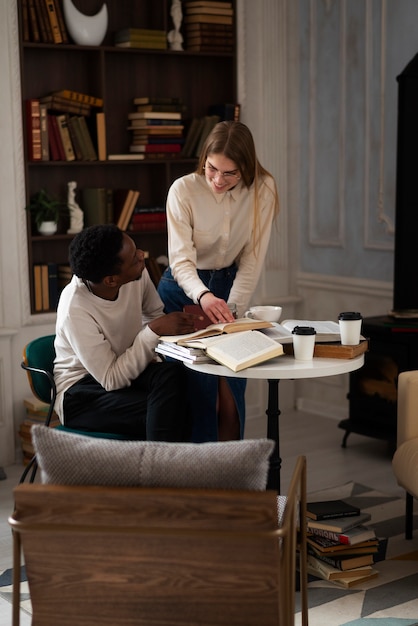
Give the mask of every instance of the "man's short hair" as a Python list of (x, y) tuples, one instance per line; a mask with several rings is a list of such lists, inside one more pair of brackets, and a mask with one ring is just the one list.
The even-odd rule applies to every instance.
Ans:
[(73, 273), (82, 279), (97, 283), (101, 282), (104, 277), (114, 275), (120, 273), (121, 260), (119, 256), (123, 243), (123, 232), (116, 226), (112, 224), (96, 225), (85, 229), (76, 235), (72, 241), (69, 248), (69, 261)]

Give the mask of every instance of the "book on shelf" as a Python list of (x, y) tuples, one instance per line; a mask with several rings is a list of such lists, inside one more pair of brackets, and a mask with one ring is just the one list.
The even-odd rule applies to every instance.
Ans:
[(166, 32), (163, 30), (131, 28), (126, 28), (116, 31), (114, 38), (114, 45), (117, 47), (126, 47), (150, 49), (167, 49), (168, 45)]
[(80, 92), (67, 89), (63, 89), (52, 92), (51, 96), (52, 95), (58, 96), (66, 99), (87, 104), (94, 107), (99, 107), (99, 108), (103, 106), (103, 98), (86, 94)]
[(306, 508), (306, 516), (313, 520), (324, 520), (330, 518), (353, 516), (358, 516), (360, 513), (360, 508), (340, 499), (332, 500), (312, 502), (308, 502)]
[(22, 40), (25, 42), (30, 42), (29, 18), (29, 13), (28, 0), (22, 0), (21, 8), (22, 10)]
[(51, 114), (47, 114), (48, 141), (49, 145), (49, 150), (50, 160), (57, 161), (61, 160), (61, 141), (59, 136), (58, 138), (58, 129), (56, 123), (55, 116)]
[(182, 104), (173, 103), (171, 104), (145, 104), (135, 105), (136, 112), (177, 112), (182, 114), (186, 113), (187, 109), (186, 105)]
[(131, 189), (126, 190), (115, 190), (114, 195), (114, 218), (118, 227), (122, 230), (126, 230), (129, 223), (140, 193), (139, 191)]
[(105, 161), (107, 156), (106, 133), (106, 129), (105, 112), (96, 112), (96, 125), (97, 147), (98, 161)]
[(143, 119), (147, 119), (147, 120), (151, 119), (172, 120), (181, 120), (182, 115), (180, 112), (172, 111), (159, 112), (157, 111), (137, 111), (128, 113), (128, 120)]
[(184, 17), (184, 23), (187, 27), (188, 24), (195, 23), (220, 24), (229, 25), (233, 25), (233, 15), (207, 14), (202, 12), (200, 13), (191, 15), (186, 13)]
[(55, 311), (57, 307), (59, 298), (58, 277), (58, 268), (57, 263), (53, 262), (49, 262), (46, 264), (47, 268), (48, 294), (49, 304), (49, 309)]
[(220, 121), (220, 117), (217, 115), (207, 115), (209, 116), (204, 116), (204, 120), (201, 128), (196, 146), (194, 156), (199, 157), (204, 145), (207, 138), (214, 127)]
[(353, 516), (330, 518), (319, 520), (307, 519), (307, 525), (309, 530), (322, 530), (337, 533), (342, 533), (364, 524), (371, 520), (371, 514), (364, 512)]
[(67, 29), (63, 13), (63, 9), (61, 5), (62, 0), (54, 0), (55, 4), (55, 8), (58, 20), (59, 27), (61, 34), (62, 38), (62, 42), (65, 44), (69, 43), (69, 38)]
[(43, 0), (45, 4), (47, 9), (47, 13), (53, 38), (53, 42), (57, 44), (63, 43), (63, 38), (61, 32), (57, 13), (55, 3), (56, 1), (58, 4), (58, 0)]
[(161, 119), (157, 118), (153, 119), (147, 119), (134, 119), (128, 120), (128, 130), (130, 126), (134, 129), (148, 129), (160, 133), (163, 131), (176, 132), (181, 131), (185, 128), (182, 119)]
[(74, 116), (67, 115), (67, 125), (69, 132), (73, 148), (75, 154), (76, 160), (86, 160), (83, 151), (82, 139), (80, 133), (77, 121)]
[(81, 191), (81, 205), (84, 215), (84, 226), (87, 227), (98, 224), (106, 224), (112, 222), (112, 191), (106, 188), (101, 187), (99, 188), (83, 188)]
[(240, 112), (241, 108), (239, 103), (222, 103), (220, 104), (216, 104), (210, 105), (208, 111), (209, 115), (218, 115), (221, 121), (225, 120), (240, 121)]
[(75, 155), (68, 126), (68, 118), (66, 114), (60, 114), (56, 116), (58, 128), (61, 138), (62, 144), (64, 149), (65, 159), (68, 161), (75, 161)]
[(112, 154), (108, 154), (107, 157), (108, 160), (141, 160), (145, 159), (145, 154), (141, 153), (116, 153)]
[(45, 0), (34, 0), (35, 9), (36, 11), (41, 41), (44, 43), (54, 43), (52, 31), (48, 14), (47, 4), (46, 6)]
[(137, 153), (135, 152), (144, 153), (153, 153), (164, 152), (179, 153), (181, 150), (181, 144), (173, 143), (169, 143), (161, 144), (157, 143), (155, 144), (131, 144), (129, 148), (131, 153)]
[(34, 297), (35, 311), (39, 312), (43, 310), (42, 297), (42, 285), (41, 264), (33, 264), (33, 279)]
[(171, 104), (178, 105), (183, 105), (183, 101), (180, 97), (162, 96), (137, 96), (139, 97), (134, 97), (133, 102), (134, 105), (173, 105)]
[(47, 112), (47, 108), (45, 104), (40, 103), (40, 122), (41, 144), (41, 153), (43, 161), (48, 161), (50, 157), (49, 152), (49, 142), (48, 129)]
[(205, 15), (203, 16), (212, 15), (216, 15), (233, 16), (234, 12), (232, 7), (209, 7), (191, 6), (186, 3), (185, 6), (185, 11), (186, 15)]
[(87, 115), (87, 116), (91, 114), (92, 109), (91, 105), (61, 97), (54, 94), (50, 94), (42, 97), (39, 99), (41, 104), (45, 104), (49, 110), (53, 110), (53, 111), (70, 113), (74, 114)]
[(28, 155), (29, 161), (38, 161), (42, 160), (41, 126), (40, 113), (40, 104), (39, 99), (32, 98), (25, 101), (26, 117), (27, 141)]
[(134, 40), (122, 41), (115, 43), (115, 46), (125, 48), (151, 49), (167, 49), (167, 44), (166, 40), (157, 40), (151, 39), (142, 41), (138, 40)]
[(76, 126), (78, 125), (81, 140), (83, 155), (85, 156), (85, 160), (94, 161), (98, 160), (98, 157), (96, 149), (93, 143), (92, 137), (89, 129), (87, 123), (85, 116), (75, 116), (76, 122)]
[(317, 559), (343, 572), (349, 570), (369, 565), (373, 565), (374, 561), (374, 557), (372, 553), (356, 555), (344, 555), (344, 553), (337, 556), (328, 555), (319, 553), (309, 544), (307, 548), (309, 554), (313, 556)]
[(35, 5), (35, 0), (28, 0), (28, 8), (30, 31), (30, 38), (32, 42), (37, 43), (41, 41), (39, 24), (38, 21), (37, 13)]
[(185, 8), (193, 7), (208, 8), (206, 7), (213, 8), (232, 8), (232, 4), (231, 2), (216, 0), (187, 0), (183, 3)]
[(194, 156), (199, 138), (204, 122), (204, 118), (198, 118), (196, 117), (191, 120), (186, 136), (181, 155), (186, 158)]
[(233, 44), (218, 43), (204, 44), (199, 44), (187, 43), (187, 50), (190, 52), (208, 52), (229, 53), (233, 53)]

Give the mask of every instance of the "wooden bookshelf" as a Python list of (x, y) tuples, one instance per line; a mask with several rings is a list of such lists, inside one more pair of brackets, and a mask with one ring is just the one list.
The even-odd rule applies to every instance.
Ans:
[[(105, 38), (101, 46), (79, 46), (72, 43), (65, 44), (31, 43), (23, 40), (22, 0), (19, 4), (22, 95), (22, 118), (24, 122), (26, 199), (42, 188), (65, 201), (67, 197), (67, 183), (73, 180), (77, 182), (77, 201), (80, 202), (80, 190), (86, 187), (128, 188), (140, 190), (140, 199), (144, 206), (164, 205), (168, 188), (175, 179), (193, 170), (197, 159), (172, 156), (165, 158), (146, 158), (141, 161), (82, 161), (30, 161), (27, 149), (25, 114), (25, 101), (30, 98), (39, 98), (55, 91), (67, 89), (102, 97), (105, 118), (107, 154), (128, 152), (131, 135), (127, 128), (127, 114), (134, 110), (133, 97), (167, 95), (181, 98), (188, 108), (184, 117), (186, 129), (192, 118), (206, 116), (211, 105), (226, 102), (236, 102), (237, 94), (235, 40), (232, 52), (197, 52), (115, 47), (113, 42), (114, 32), (125, 27), (148, 28), (170, 31), (173, 27), (170, 15), (171, 0), (154, 0), (150, 2), (121, 2), (117, 0), (106, 0), (109, 14), (109, 27)], [(65, 263), (68, 258), (68, 246), (73, 236), (67, 234), (68, 223), (63, 219), (55, 236), (39, 236), (29, 214), (27, 219), (29, 272), (31, 289), (31, 309), (35, 314), (33, 275), (33, 265), (39, 263)], [(139, 246), (153, 256), (167, 253), (167, 241), (165, 232), (132, 233)], [(94, 14), (103, 4), (97, 0), (75, 0), (74, 4), (83, 12)]]

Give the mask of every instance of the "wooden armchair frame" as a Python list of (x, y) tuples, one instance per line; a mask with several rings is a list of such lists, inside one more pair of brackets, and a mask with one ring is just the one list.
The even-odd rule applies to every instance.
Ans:
[[(169, 489), (22, 484), (15, 488), (15, 510), (9, 521), (13, 530), (14, 549), (13, 626), (19, 626), (21, 552), (23, 548), (33, 610), (33, 624), (40, 626), (156, 625), (289, 626), (294, 623), (296, 570), (297, 518), (303, 519), (306, 506), (306, 460), (300, 456), (291, 481), (281, 527), (277, 520), (277, 494), (272, 491), (261, 492), (220, 490)], [(300, 574), (303, 626), (308, 624), (307, 605), (306, 532), (300, 532)]]

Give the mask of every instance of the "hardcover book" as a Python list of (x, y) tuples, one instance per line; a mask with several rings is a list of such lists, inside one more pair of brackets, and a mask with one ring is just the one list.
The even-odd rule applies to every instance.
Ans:
[(370, 513), (361, 513), (358, 515), (349, 516), (345, 517), (329, 518), (322, 520), (314, 520), (308, 519), (308, 529), (313, 530), (317, 529), (329, 531), (337, 533), (342, 533), (355, 527), (370, 521), (371, 517)]
[(360, 513), (360, 508), (352, 505), (343, 500), (337, 499), (339, 500), (333, 500), (313, 502), (308, 502), (306, 513), (307, 517), (314, 520), (322, 520), (330, 518), (353, 516), (358, 516)]

